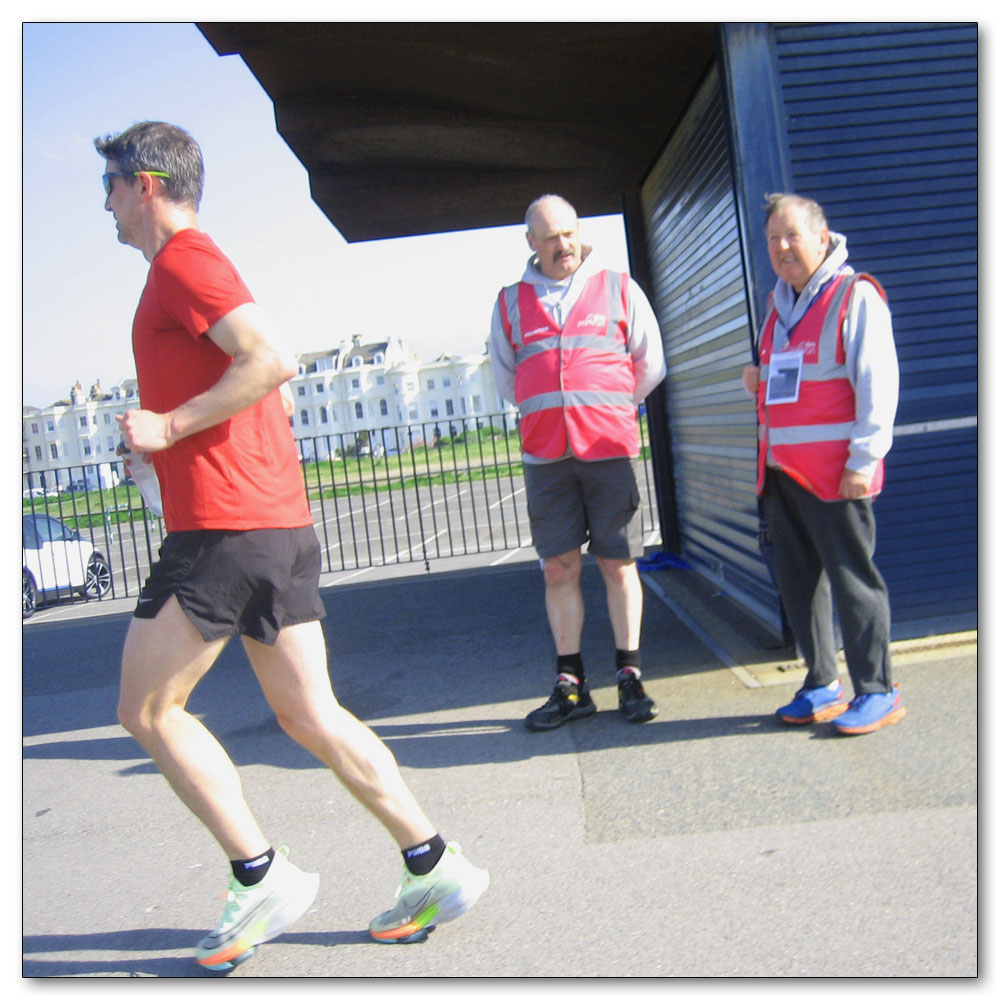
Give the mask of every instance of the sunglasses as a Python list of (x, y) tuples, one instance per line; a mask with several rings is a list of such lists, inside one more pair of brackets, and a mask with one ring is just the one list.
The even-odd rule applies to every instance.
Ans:
[(136, 170), (134, 171), (117, 171), (104, 173), (102, 176), (103, 185), (106, 196), (110, 196), (111, 192), (111, 179), (118, 176), (137, 176), (141, 173), (146, 173), (150, 175), (165, 178), (170, 178), (169, 174), (165, 172), (156, 170)]

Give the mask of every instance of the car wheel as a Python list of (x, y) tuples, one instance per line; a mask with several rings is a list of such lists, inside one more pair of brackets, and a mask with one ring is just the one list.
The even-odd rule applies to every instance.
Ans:
[(32, 616), (36, 610), (38, 599), (38, 592), (31, 574), (24, 570), (22, 573), (22, 619), (26, 619)]
[(95, 553), (91, 558), (87, 567), (86, 580), (84, 586), (84, 594), (89, 598), (100, 598), (107, 594), (111, 587), (111, 571), (109, 565), (101, 554)]

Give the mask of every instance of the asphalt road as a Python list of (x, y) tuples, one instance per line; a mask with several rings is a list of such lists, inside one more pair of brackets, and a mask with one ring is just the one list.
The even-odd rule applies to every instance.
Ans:
[[(909, 714), (901, 724), (866, 737), (834, 737), (827, 727), (782, 728), (772, 716), (802, 676), (723, 599), (683, 572), (656, 573), (646, 593), (644, 678), (661, 711), (650, 724), (630, 726), (614, 712), (613, 656), (599, 575), (589, 563), (584, 577), (589, 614), (583, 645), (599, 714), (550, 733), (528, 733), (520, 721), (549, 694), (553, 672), (537, 562), (358, 582), (324, 589), (333, 681), (341, 701), (386, 739), (427, 812), (492, 877), (491, 887), (470, 915), (438, 929), (421, 945), (388, 947), (368, 940), (369, 917), (390, 905), (401, 863), (391, 839), (312, 758), (279, 732), (235, 642), (194, 694), (191, 708), (215, 731), (238, 764), (263, 828), (323, 881), (315, 905), (294, 927), (233, 972), (230, 977), (973, 977), (979, 971), (977, 661), (975, 635), (898, 647), (895, 666)], [(203, 977), (191, 956), (194, 944), (219, 918), (228, 870), (221, 852), (115, 720), (118, 657), (129, 616), (121, 613), (28, 624), (23, 633), (23, 975)]]

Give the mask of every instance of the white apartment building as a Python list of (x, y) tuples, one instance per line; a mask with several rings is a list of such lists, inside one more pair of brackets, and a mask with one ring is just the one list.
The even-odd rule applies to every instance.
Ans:
[(122, 435), (113, 416), (138, 405), (137, 379), (128, 377), (106, 392), (98, 379), (86, 394), (78, 381), (72, 388), (68, 399), (60, 400), (43, 409), (24, 405), (22, 420), (22, 472), (26, 474), (24, 488), (65, 489), (73, 483), (82, 483), (87, 489), (108, 488), (118, 484), (121, 467), (114, 453)]
[(292, 426), (305, 458), (325, 459), (331, 452), (369, 449), (378, 454), (392, 454), (440, 437), (449, 437), (501, 413), (512, 428), (517, 410), (498, 397), (487, 355), (444, 356), (425, 364), (399, 338), (363, 345), (356, 336), (350, 344), (344, 342), (329, 351), (300, 357), (300, 375), (290, 383), (295, 403)]
[[(449, 437), (501, 413), (512, 429), (517, 408), (498, 398), (487, 354), (442, 357), (424, 364), (399, 337), (365, 345), (356, 337), (329, 350), (300, 355), (298, 375), (289, 382), (295, 408), (290, 423), (305, 460), (346, 453), (392, 454), (437, 437)], [(67, 398), (45, 408), (23, 407), (23, 459), (24, 487), (67, 488), (71, 483), (84, 481), (87, 488), (115, 486), (122, 471), (114, 453), (121, 436), (113, 416), (140, 405), (136, 380), (130, 377), (105, 391), (98, 380), (86, 394), (78, 381)]]

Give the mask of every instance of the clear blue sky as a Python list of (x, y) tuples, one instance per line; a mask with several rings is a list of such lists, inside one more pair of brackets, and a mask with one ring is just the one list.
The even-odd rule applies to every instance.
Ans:
[[(98, 377), (106, 387), (134, 373), (129, 342), (132, 316), (148, 267), (139, 251), (117, 244), (112, 216), (104, 212), (100, 177), (104, 163), (93, 148), (93, 138), (147, 119), (167, 120), (188, 129), (201, 144), (206, 162), (206, 184), (200, 222), (236, 264), (258, 301), (279, 320), (296, 353), (332, 347), (343, 334), (360, 333), (365, 340), (402, 335), (425, 360), (445, 351), (479, 353), (485, 344), (493, 301), (500, 286), (518, 278), (528, 254), (522, 226), (348, 245), (310, 199), (307, 173), (276, 131), (271, 101), (238, 56), (219, 57), (192, 23), (35, 23), (23, 27), (23, 403), (43, 407), (64, 396), (78, 379), (86, 390)], [(582, 222), (584, 240), (594, 244), (612, 267), (628, 268), (621, 219), (609, 217)], [(427, 307), (427, 288), (446, 288), (449, 304), (436, 327)]]

